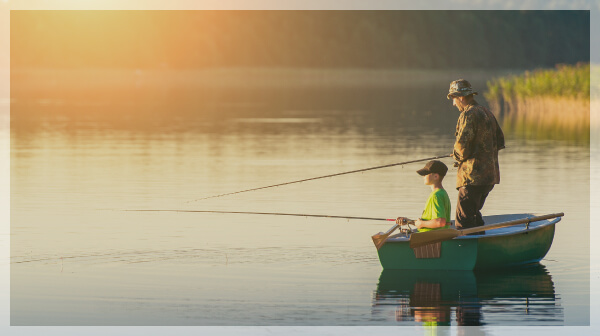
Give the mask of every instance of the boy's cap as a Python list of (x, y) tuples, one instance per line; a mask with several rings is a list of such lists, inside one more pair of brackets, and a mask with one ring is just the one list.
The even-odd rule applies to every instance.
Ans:
[(448, 170), (448, 168), (443, 162), (436, 160), (432, 160), (427, 163), (424, 168), (421, 169), (416, 172), (420, 175), (423, 176), (427, 175), (431, 173), (436, 173), (440, 175), (441, 176), (445, 176)]

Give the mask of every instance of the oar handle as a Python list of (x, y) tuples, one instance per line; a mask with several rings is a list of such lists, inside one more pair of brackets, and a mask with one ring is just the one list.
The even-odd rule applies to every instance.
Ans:
[(465, 229), (460, 230), (460, 235), (464, 235), (472, 233), (494, 229), (506, 227), (520, 224), (527, 223), (549, 219), (559, 217), (563, 217), (565, 213), (557, 213), (539, 216), (531, 217), (510, 221), (494, 224), (476, 227)]

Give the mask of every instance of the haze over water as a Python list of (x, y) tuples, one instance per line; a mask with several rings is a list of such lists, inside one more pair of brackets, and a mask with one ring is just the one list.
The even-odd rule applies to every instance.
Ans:
[[(203, 197), (351, 170), (451, 153), (458, 112), (445, 97), (449, 81), (464, 76), (482, 91), (490, 74), (473, 71), (451, 72), (276, 70), (241, 69), (189, 73), (173, 72), (118, 71), (57, 73), (50, 70), (11, 73), (11, 325), (421, 325), (425, 321), (418, 307), (432, 307), (452, 325), (589, 325), (589, 146), (556, 140), (526, 140), (507, 134), (507, 148), (500, 152), (501, 182), (490, 195), (483, 214), (566, 212), (558, 225), (553, 246), (540, 267), (497, 274), (467, 272), (435, 274), (382, 272), (370, 235), (390, 228), (390, 222), (283, 216), (121, 211), (127, 209), (179, 209), (292, 213), (387, 218), (419, 216), (430, 190), (415, 172), (424, 165), (419, 163), (198, 201)], [(451, 168), (444, 182), (455, 210), (457, 193), (454, 187), (456, 168)], [(416, 84), (406, 78), (421, 78)]]

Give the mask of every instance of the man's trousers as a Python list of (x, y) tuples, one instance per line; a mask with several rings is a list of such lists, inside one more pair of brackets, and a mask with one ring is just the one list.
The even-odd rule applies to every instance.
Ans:
[[(494, 185), (477, 186), (472, 185), (459, 188), (458, 201), (456, 209), (456, 222), (463, 228), (470, 228), (485, 225), (481, 214), (481, 210), (489, 193), (494, 187)], [(483, 231), (476, 234), (483, 234), (486, 232)]]

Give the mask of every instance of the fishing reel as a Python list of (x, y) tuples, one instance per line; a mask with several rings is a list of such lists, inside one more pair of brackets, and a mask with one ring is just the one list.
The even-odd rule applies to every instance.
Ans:
[(411, 234), (418, 231), (416, 227), (414, 228), (410, 226), (410, 223), (407, 223), (407, 225), (403, 227), (400, 228), (400, 233), (406, 237), (409, 238)]
[(400, 228), (400, 233), (407, 237), (410, 237), (410, 234), (416, 231), (417, 229), (410, 226), (412, 224), (414, 224), (414, 221), (406, 218), (402, 218), (399, 222), (398, 220), (398, 224), (402, 225)]
[(411, 229), (407, 227), (408, 228), (402, 228), (400, 229), (400, 233), (406, 236), (407, 237), (409, 237), (412, 232), (413, 232), (412, 229)]
[(405, 227), (400, 229), (400, 232), (407, 237), (410, 237), (411, 234), (415, 232), (418, 232), (418, 229), (415, 227), (411, 227), (408, 225)]

